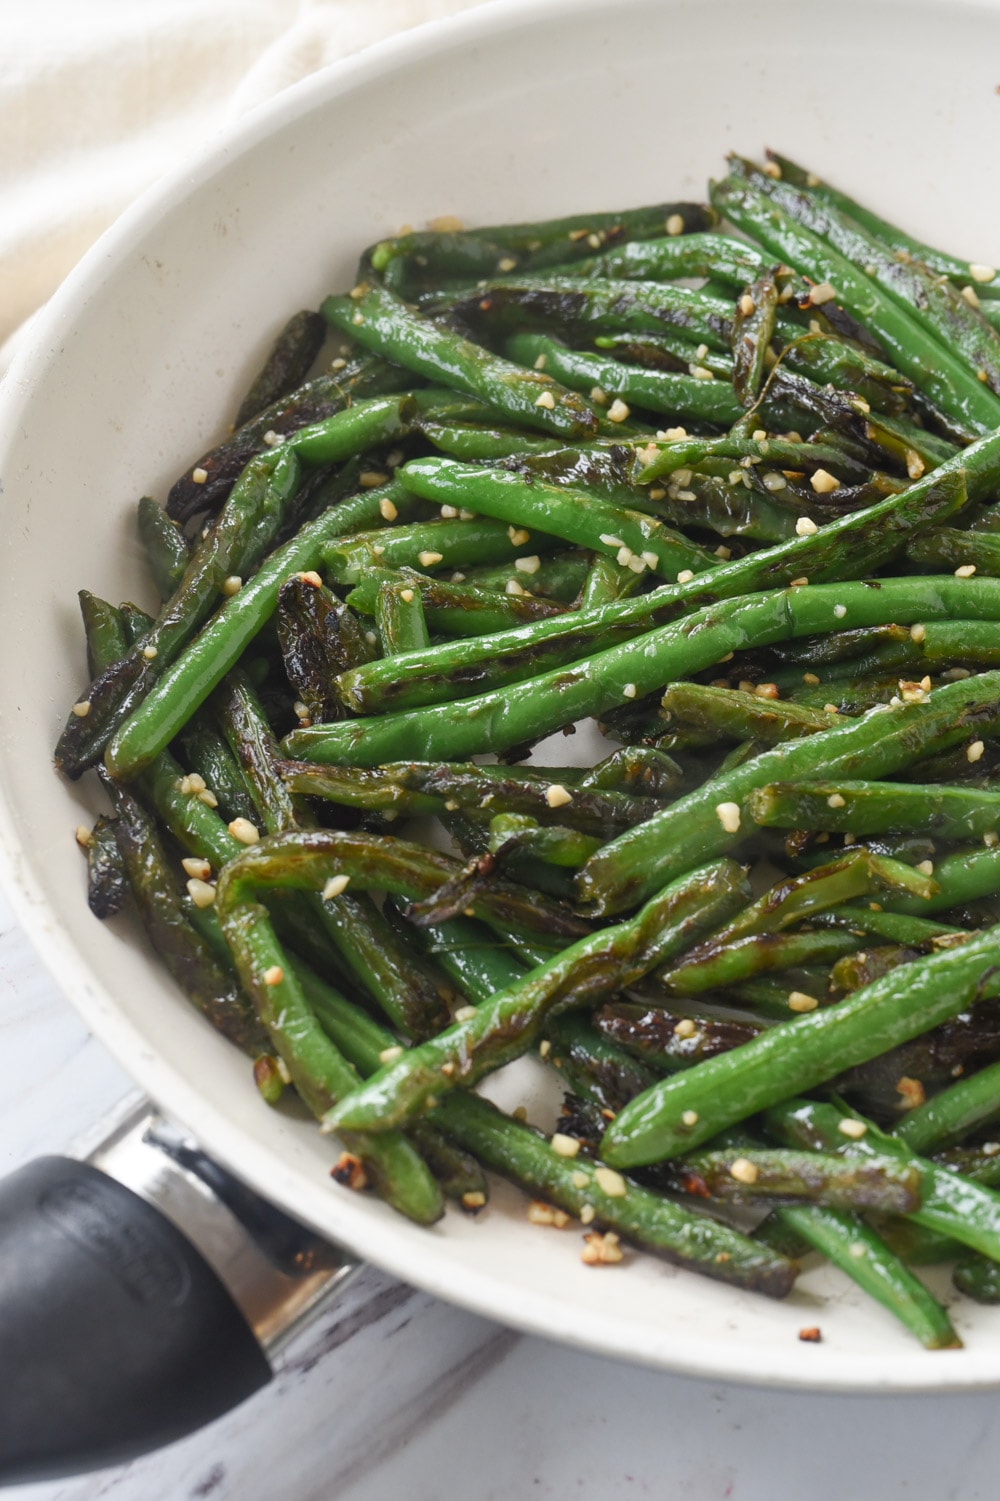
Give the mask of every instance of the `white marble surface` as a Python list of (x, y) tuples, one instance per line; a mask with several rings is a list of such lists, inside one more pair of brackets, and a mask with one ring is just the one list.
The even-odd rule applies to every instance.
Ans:
[[(349, 1285), (338, 1305), (293, 1344), (272, 1386), (201, 1433), (125, 1467), (75, 1479), (0, 1490), (14, 1501), (406, 1501), (596, 1501), (648, 1496), (668, 1501), (984, 1501), (996, 1501), (1000, 1469), (1000, 1402), (995, 1395), (893, 1398), (812, 1396), (701, 1383), (632, 1367), (519, 1336), (366, 1268)], [(0, 1099), (0, 1169), (7, 1171), (40, 1152), (61, 1150), (130, 1089), (129, 1080), (62, 1001), (0, 901), (0, 1048), (4, 1061)]]

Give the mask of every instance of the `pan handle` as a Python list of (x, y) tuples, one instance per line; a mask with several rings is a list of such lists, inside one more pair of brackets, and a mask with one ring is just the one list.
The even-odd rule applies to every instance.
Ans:
[(0, 1484), (54, 1478), (119, 1464), (192, 1432), (238, 1404), (272, 1379), (271, 1357), (332, 1298), (356, 1265), (350, 1257), (261, 1200), (144, 1102), (119, 1120), (88, 1160), (52, 1156), (30, 1162), (0, 1184)]

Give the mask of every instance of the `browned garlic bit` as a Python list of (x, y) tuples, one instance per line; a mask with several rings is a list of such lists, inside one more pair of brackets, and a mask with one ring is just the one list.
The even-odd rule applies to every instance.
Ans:
[(565, 1228), (570, 1222), (570, 1215), (564, 1211), (539, 1200), (534, 1200), (529, 1203), (527, 1211), (527, 1217), (530, 1223), (543, 1226), (549, 1226), (559, 1229)]
[(586, 1265), (601, 1266), (620, 1264), (623, 1260), (623, 1253), (618, 1235), (609, 1231), (603, 1234), (596, 1232), (591, 1232), (584, 1237), (584, 1248), (581, 1254), (581, 1259)]
[(351, 1153), (345, 1152), (338, 1159), (330, 1171), (330, 1176), (339, 1184), (359, 1192), (369, 1185), (364, 1167), (360, 1158)]
[(907, 1076), (903, 1076), (897, 1081), (896, 1090), (901, 1097), (904, 1109), (913, 1109), (925, 1102), (925, 1092), (921, 1081)]

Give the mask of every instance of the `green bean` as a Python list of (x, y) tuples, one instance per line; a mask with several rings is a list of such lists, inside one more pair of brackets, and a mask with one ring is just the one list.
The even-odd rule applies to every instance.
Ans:
[(942, 527), (930, 529), (925, 536), (914, 539), (907, 548), (907, 558), (919, 565), (951, 569), (958, 567), (993, 576), (1000, 575), (1000, 536), (987, 533), (977, 533)]
[(989, 1305), (1000, 1303), (1000, 1266), (996, 1261), (973, 1255), (960, 1262), (954, 1269), (952, 1278), (955, 1288), (966, 1296), (979, 1303)]
[[(478, 519), (474, 520), (441, 520), (420, 522), (331, 541), (322, 550), (323, 567), (338, 586), (351, 586), (360, 582), (372, 566), (438, 568), (452, 568), (479, 563), (495, 563), (525, 555), (527, 546), (538, 547), (538, 541), (526, 533), (503, 525), (500, 520)], [(454, 461), (430, 459), (416, 462), (449, 464)], [(418, 489), (406, 479), (405, 483), (416, 494)]]
[(697, 278), (709, 278), (739, 288), (759, 277), (766, 269), (766, 260), (756, 248), (732, 237), (717, 233), (702, 231), (671, 237), (662, 236), (634, 240), (579, 261), (570, 266), (554, 268), (554, 276), (577, 276), (587, 279), (613, 280), (619, 278), (654, 281)]
[(277, 596), (276, 631), (286, 675), (302, 707), (296, 713), (310, 721), (336, 719), (342, 714), (342, 707), (331, 685), (337, 673), (371, 660), (374, 653), (363, 628), (349, 606), (345, 605), (329, 590), (316, 584), (315, 578), (293, 573), (280, 585)]
[[(781, 1225), (804, 1238), (812, 1248), (824, 1255), (899, 1320), (929, 1349), (955, 1349), (963, 1347), (946, 1311), (919, 1279), (864, 1220), (857, 1216), (815, 1206), (785, 1206), (773, 1212)], [(941, 1259), (939, 1240), (934, 1246), (934, 1259)], [(905, 1229), (918, 1229), (906, 1223)]]
[(581, 787), (627, 792), (635, 795), (664, 798), (673, 797), (680, 789), (684, 780), (684, 770), (672, 757), (652, 747), (621, 747), (582, 773), (578, 781)]
[(864, 423), (864, 439), (876, 452), (896, 461), (899, 467), (904, 469), (912, 479), (920, 478), (922, 474), (954, 458), (957, 451), (954, 443), (911, 422), (901, 420), (880, 411), (877, 416), (869, 416)]
[[(769, 933), (745, 935), (718, 949), (706, 943), (661, 977), (673, 995), (691, 996), (742, 984), (760, 975), (791, 970), (803, 965), (828, 964), (844, 955), (855, 951), (858, 941), (849, 933), (829, 932)], [(786, 991), (785, 1013), (788, 1008)]]
[(561, 1158), (538, 1132), (507, 1117), (486, 1101), (470, 1094), (454, 1093), (441, 1101), (432, 1118), (495, 1170), (527, 1186), (573, 1215), (585, 1213), (589, 1223), (620, 1233), (639, 1246), (706, 1275), (776, 1297), (785, 1297), (795, 1279), (794, 1263), (719, 1222), (695, 1214), (629, 1180), (622, 1180), (625, 1192), (618, 1191), (617, 1176), (610, 1194), (603, 1185), (600, 1169), (584, 1158)]
[(253, 379), (237, 411), (233, 426), (239, 429), (265, 409), (298, 389), (320, 351), (326, 332), (325, 322), (319, 314), (310, 310), (302, 310), (292, 315), (281, 329), (263, 365)]
[(124, 868), (148, 937), (180, 989), (219, 1032), (251, 1054), (260, 1050), (263, 1035), (246, 997), (228, 971), (221, 966), (186, 916), (177, 883), (152, 818), (129, 792), (104, 779), (115, 813), (113, 827)]
[[(704, 527), (722, 536), (742, 536), (766, 542), (781, 541), (795, 536), (795, 519), (786, 508), (772, 503), (766, 489), (753, 489), (750, 475), (744, 484), (744, 467), (734, 468), (721, 452), (700, 457), (699, 468), (687, 468), (670, 475), (665, 484), (641, 483), (643, 463), (657, 449), (663, 454), (659, 439), (642, 445), (621, 443), (588, 450), (557, 450), (535, 455), (513, 454), (497, 466), (531, 479), (574, 488), (584, 487), (622, 506), (666, 519), (683, 530)], [(724, 442), (729, 449), (742, 446), (737, 438)], [(803, 514), (816, 508), (803, 504)], [(727, 554), (716, 548), (716, 558)], [(714, 441), (705, 439), (701, 445), (706, 447)]]
[(288, 963), (311, 1009), (327, 1036), (363, 1076), (375, 1072), (381, 1064), (380, 1055), (387, 1048), (395, 1048), (399, 1039), (384, 1025), (355, 1004), (296, 955), (288, 955)]
[[(269, 889), (323, 891), (330, 879), (346, 876), (356, 889), (380, 890), (418, 900), (435, 895), (446, 882), (463, 872), (459, 860), (408, 841), (358, 832), (307, 830), (292, 834), (272, 836), (244, 850), (223, 872), (232, 878), (259, 883)], [(556, 902), (539, 903), (536, 893), (529, 893), (497, 878), (471, 904), (476, 915), (508, 932), (523, 932), (557, 939), (575, 939), (590, 932), (590, 924)]]
[(629, 1167), (690, 1150), (725, 1128), (795, 1093), (807, 1090), (957, 1014), (976, 1000), (1000, 993), (1000, 969), (993, 967), (1000, 949), (995, 935), (986, 933), (957, 948), (896, 968), (883, 978), (830, 1007), (802, 1014), (768, 1029), (743, 1047), (670, 1077), (630, 1104), (610, 1125), (601, 1144), (601, 1153), (612, 1166)]
[(575, 829), (557, 826), (543, 827), (531, 816), (515, 813), (501, 813), (491, 818), (489, 828), (489, 850), (503, 867), (511, 866), (517, 871), (519, 855), (529, 855), (548, 864), (562, 868), (579, 868), (600, 845), (601, 840), (598, 836), (582, 834)]
[[(289, 755), (334, 764), (376, 765), (407, 750), (426, 759), (466, 756), (488, 750), (499, 752), (529, 742), (587, 715), (604, 715), (609, 710), (657, 691), (676, 677), (690, 675), (716, 663), (729, 652), (811, 632), (849, 612), (854, 619), (885, 619), (890, 612), (902, 619), (946, 613), (949, 589), (969, 582), (941, 580), (926, 589), (913, 580), (887, 580), (874, 590), (859, 584), (809, 587), (727, 601), (559, 670), (453, 703), (292, 732), (284, 744)], [(795, 742), (801, 747), (817, 742), (821, 755), (831, 730)], [(951, 695), (946, 701), (959, 703), (955, 683), (934, 691)], [(774, 773), (787, 780), (789, 773), (782, 760), (774, 763)], [(757, 759), (752, 764), (766, 773), (771, 763)], [(793, 758), (791, 766), (821, 764), (808, 757), (803, 763)], [(975, 681), (985, 688), (991, 680), (988, 673)], [(957, 744), (962, 737), (956, 731), (947, 744)], [(710, 825), (719, 825), (712, 803)], [(730, 801), (728, 795), (716, 797), (716, 803)], [(786, 743), (781, 754), (795, 755)], [(353, 674), (340, 688), (358, 680)], [(609, 858), (618, 865), (618, 849)]]
[[(1000, 675), (986, 674), (933, 689), (924, 699), (884, 710), (877, 708), (860, 717), (798, 740), (783, 742), (722, 775), (718, 775), (636, 829), (621, 834), (590, 860), (578, 876), (579, 895), (603, 912), (620, 910), (690, 865), (736, 847), (754, 827), (751, 819), (744, 822), (745, 800), (752, 790), (775, 781), (795, 780), (822, 769), (831, 779), (839, 774), (874, 777), (901, 771), (928, 748), (945, 748), (993, 732)], [(822, 592), (810, 589), (801, 592), (807, 595)]]
[(703, 230), (715, 222), (716, 216), (707, 205), (682, 202), (656, 205), (623, 211), (571, 216), (547, 221), (491, 226), (469, 231), (456, 228), (424, 231), (410, 231), (372, 246), (362, 257), (362, 273), (368, 264), (399, 292), (409, 289), (416, 265), (418, 281), (425, 275), (434, 285), (440, 278), (483, 276), (502, 269), (501, 262), (512, 260), (526, 270), (593, 255), (595, 249), (663, 235)]
[(190, 545), (179, 527), (151, 497), (142, 497), (138, 503), (137, 514), (138, 535), (155, 585), (162, 599), (169, 599), (181, 581), (189, 561)]
[(872, 1220), (883, 1243), (909, 1267), (931, 1266), (954, 1260), (966, 1253), (958, 1242), (951, 1237), (915, 1224), (911, 1220), (873, 1215)]
[[(567, 618), (481, 638), (478, 642), (439, 648), (401, 663), (402, 673), (375, 668), (345, 677), (341, 686), (349, 691), (353, 707), (362, 711), (391, 700), (403, 708), (454, 697), (459, 683), (481, 683), (484, 673), (495, 681), (514, 682), (591, 653), (596, 631), (608, 644), (652, 628), (715, 600), (785, 585), (805, 575), (815, 583), (829, 576), (864, 575), (881, 565), (917, 528), (928, 523), (937, 513), (962, 508), (964, 487), (951, 471), (853, 515), (836, 520), (819, 530), (742, 559), (723, 563), (687, 583)], [(1000, 440), (992, 438), (963, 452), (965, 479), (977, 494), (987, 475), (1000, 475)], [(986, 466), (980, 479), (980, 461)]]
[(260, 701), (246, 673), (238, 668), (229, 673), (213, 696), (212, 704), (232, 753), (236, 759), (267, 833), (275, 833), (298, 827), (301, 812), (278, 773), (278, 747)]
[(799, 167), (789, 159), (769, 150), (768, 158), (777, 164), (783, 177), (796, 186), (808, 188), (817, 199), (842, 211), (880, 240), (901, 259), (899, 252), (948, 277), (960, 286), (972, 286), (978, 295), (989, 298), (1000, 297), (1000, 278), (989, 267), (969, 263), (918, 240), (823, 180)]
[(994, 1062), (968, 1077), (961, 1078), (944, 1090), (909, 1111), (894, 1127), (893, 1133), (915, 1152), (924, 1153), (941, 1150), (960, 1142), (967, 1133), (1000, 1117), (1000, 1062)]
[(845, 455), (832, 444), (812, 441), (796, 442), (773, 436), (756, 437), (730, 433), (718, 438), (683, 438), (667, 440), (652, 440), (636, 451), (642, 462), (638, 483), (643, 485), (717, 457), (741, 465), (753, 479), (753, 469), (767, 466), (774, 470), (790, 469), (810, 471), (831, 466), (842, 466), (850, 478), (863, 478), (869, 473), (868, 468), (856, 460), (845, 459)]
[(960, 850), (946, 854), (934, 863), (934, 882), (938, 889), (935, 894), (926, 899), (898, 894), (885, 899), (884, 906), (891, 911), (909, 915), (948, 910), (992, 895), (1000, 889), (1000, 846), (986, 845), (980, 849)]
[(630, 983), (667, 958), (745, 897), (744, 876), (731, 861), (705, 867), (666, 888), (634, 918), (579, 941), (478, 1006), (475, 1014), (392, 1062), (328, 1117), (329, 1129), (385, 1129), (427, 1109), (429, 1100), (460, 1084), (468, 1085), (527, 1050), (540, 1035), (546, 1016), (560, 1003), (582, 1006)]
[[(836, 1080), (836, 1090), (857, 1108), (872, 1113), (877, 1119), (896, 1124), (925, 1098), (948, 1088), (962, 1073), (971, 1073), (991, 1064), (1000, 1053), (1000, 1008), (995, 1001), (987, 1001), (947, 1022), (877, 1058), (846, 1072)], [(891, 969), (892, 949), (872, 950), (873, 959)], [(900, 962), (916, 961), (920, 955), (912, 950), (895, 952)]]
[(115, 830), (115, 821), (102, 815), (96, 820), (85, 841), (87, 861), (87, 899), (90, 910), (97, 917), (103, 920), (115, 915), (124, 907), (129, 891), (128, 875), (121, 854)]
[(525, 592), (502, 594), (452, 578), (450, 582), (407, 568), (396, 570), (372, 568), (347, 597), (348, 607), (362, 614), (374, 615), (378, 589), (384, 583), (396, 583), (419, 591), (429, 629), (436, 633), (466, 637), (482, 635), (567, 613), (565, 607), (552, 601), (539, 599)]
[(492, 337), (540, 328), (562, 334), (571, 333), (576, 344), (602, 333), (669, 331), (728, 355), (733, 306), (729, 298), (704, 289), (696, 290), (674, 283), (626, 279), (584, 278), (547, 272), (542, 276), (485, 281), (429, 299), (432, 311), (444, 311), (461, 322), (485, 325)]
[(571, 391), (537, 371), (523, 369), (413, 311), (386, 288), (363, 282), (350, 297), (328, 297), (321, 308), (329, 323), (407, 369), (433, 380), (443, 380), (460, 392), (481, 399), (511, 420), (553, 435), (577, 438), (595, 436), (603, 425), (592, 408)]
[[(1000, 641), (994, 625), (960, 619), (917, 623), (912, 629), (895, 625), (846, 632), (809, 642), (782, 644), (774, 649), (774, 655), (783, 661), (809, 667), (814, 675), (821, 672), (822, 683), (831, 683), (843, 677), (863, 677), (893, 671), (917, 678), (958, 665), (962, 669), (1000, 666)], [(790, 687), (799, 675), (774, 675), (776, 683)]]
[(773, 271), (760, 263), (754, 275), (746, 278), (749, 285), (737, 301), (731, 335), (734, 364), (733, 388), (741, 404), (752, 412), (762, 397), (766, 373), (768, 352), (775, 332), (778, 297), (777, 277)]
[[(411, 408), (404, 398), (375, 398), (296, 434), (282, 447), (252, 461), (227, 500), (222, 512), (194, 551), (184, 577), (149, 631), (90, 687), (85, 713), (77, 703), (57, 746), (57, 760), (68, 775), (76, 775), (99, 756), (109, 737), (137, 710), (141, 713), (151, 689), (160, 688), (176, 658), (217, 606), (229, 579), (239, 579), (256, 566), (275, 538), (300, 481), (302, 463), (327, 463), (399, 431)], [(276, 556), (293, 555), (302, 547), (307, 528), (264, 563), (255, 577), (255, 583), (273, 567)], [(239, 609), (238, 596), (233, 596), (222, 615)]]
[(584, 833), (604, 834), (648, 817), (657, 805), (652, 799), (624, 792), (574, 785), (568, 787), (549, 776), (544, 768), (515, 768), (448, 762), (390, 762), (374, 768), (327, 767), (306, 762), (285, 762), (280, 769), (286, 784), (294, 792), (359, 808), (416, 816), (461, 810), (489, 818), (496, 812), (524, 813), (549, 823), (561, 821)]
[(674, 683), (668, 687), (661, 700), (661, 716), (667, 724), (675, 723), (710, 732), (723, 738), (740, 741), (751, 739), (770, 745), (830, 728), (829, 714), (786, 701), (695, 683)]
[(862, 675), (857, 673), (836, 673), (827, 671), (822, 674), (811, 673), (809, 682), (805, 682), (805, 674), (789, 673), (771, 673), (771, 679), (777, 688), (796, 704), (850, 717), (858, 717), (875, 706), (887, 707), (900, 697), (900, 681), (897, 675), (876, 671)]
[[(909, 771), (906, 780), (931, 784), (938, 784), (950, 781), (956, 784), (988, 786), (995, 780), (998, 763), (997, 752), (991, 739), (984, 742), (984, 750), (979, 760), (970, 760), (967, 745), (921, 757)], [(952, 681), (965, 675), (967, 669), (949, 671), (941, 675), (944, 681)]]
[(281, 587), (291, 574), (314, 569), (321, 560), (323, 544), (364, 524), (375, 525), (380, 511), (377, 492), (370, 492), (330, 509), (269, 556), (258, 569), (215, 614), (188, 649), (165, 671), (116, 732), (107, 750), (106, 762), (114, 777), (127, 782), (173, 739), (193, 711), (202, 703), (274, 612)]
[(413, 374), (365, 352), (358, 358), (351, 358), (343, 367), (318, 376), (264, 409), (254, 419), (202, 455), (172, 484), (165, 508), (169, 517), (182, 524), (201, 511), (216, 512), (249, 462), (272, 446), (274, 433), (283, 437), (312, 424), (321, 422), (359, 400), (409, 389), (413, 382)]
[(728, 354), (710, 349), (695, 337), (688, 337), (684, 331), (642, 332), (637, 330), (629, 333), (599, 333), (593, 336), (592, 342), (595, 349), (609, 354), (622, 363), (655, 371), (673, 372), (690, 375), (694, 366), (731, 382), (734, 362)]
[(848, 927), (858, 935), (871, 934), (891, 941), (910, 944), (916, 946), (953, 937), (963, 930), (917, 916), (885, 911), (878, 902), (866, 907), (847, 904), (830, 912), (817, 914), (816, 921), (823, 924)]
[[(544, 369), (551, 371), (565, 385), (575, 390), (591, 392), (596, 388), (605, 400), (612, 396), (650, 412), (666, 415), (676, 420), (690, 420), (728, 426), (741, 416), (743, 409), (731, 385), (726, 381), (667, 371), (644, 369), (623, 364), (612, 358), (591, 352), (572, 349), (544, 333), (521, 333), (511, 337), (505, 346), (510, 359), (533, 367), (539, 359), (544, 359)], [(630, 414), (625, 410), (619, 419), (623, 421)]]
[[(780, 973), (775, 977), (762, 973), (733, 985), (724, 998), (726, 1005), (738, 1009), (741, 1021), (749, 1018), (762, 1025), (788, 1020), (790, 1011), (797, 1015), (813, 1001), (817, 1006), (827, 1004), (831, 998), (827, 995), (829, 969), (802, 965)], [(685, 1005), (690, 1009), (696, 1002), (696, 998), (685, 997)], [(709, 997), (708, 1005), (714, 1004)]]
[(448, 1022), (451, 1013), (463, 1004), (462, 997), (433, 964), (423, 961), (392, 927), (366, 893), (345, 893), (324, 902), (325, 930), (335, 945), (346, 971), (371, 995), (395, 1029), (407, 1037), (419, 1040), (432, 1035)]
[[(612, 1041), (632, 1055), (655, 1065), (657, 1072), (669, 1072), (690, 1067), (706, 1058), (728, 1051), (754, 1037), (761, 1028), (757, 1023), (702, 1015), (692, 1027), (682, 1023), (693, 1020), (661, 1006), (634, 1002), (613, 1001), (606, 1004), (594, 1015), (593, 1024), (600, 1036)], [(642, 1086), (647, 1087), (655, 1081), (650, 1076)], [(565, 1021), (578, 1019), (569, 1013)], [(628, 1101), (620, 1100), (616, 1110)]]
[(77, 594), (86, 641), (88, 670), (92, 678), (124, 655), (129, 646), (120, 609), (87, 590), (82, 590)]
[(996, 392), (1000, 386), (1000, 337), (948, 281), (909, 259), (902, 259), (831, 202), (824, 203), (809, 192), (740, 164), (752, 182), (783, 208), (794, 221), (806, 226), (855, 265), (862, 264), (867, 279), (928, 329), (950, 353), (957, 355), (969, 370)]
[[(876, 357), (862, 344), (819, 330), (793, 332), (790, 328), (779, 337), (781, 363), (786, 370), (800, 371), (819, 385), (831, 384), (837, 389), (861, 398), (878, 416), (865, 426), (884, 432), (910, 408), (913, 389), (911, 382), (891, 366)], [(918, 442), (943, 447), (942, 459), (954, 453), (954, 445), (912, 428), (919, 435)], [(907, 431), (914, 426), (906, 423)]]
[(834, 1150), (850, 1156), (872, 1156), (889, 1153), (918, 1168), (922, 1177), (921, 1206), (908, 1215), (917, 1225), (944, 1234), (994, 1260), (1000, 1259), (1000, 1195), (978, 1184), (913, 1153), (906, 1145), (868, 1121), (858, 1120), (865, 1130), (849, 1135), (841, 1131), (841, 1123), (850, 1118), (835, 1106), (801, 1099), (791, 1099), (766, 1114), (767, 1128), (783, 1140), (821, 1150)]
[(411, 929), (426, 950), (441, 966), (472, 1003), (477, 1005), (522, 977), (526, 967), (504, 942), (483, 925), (463, 916), (439, 925)]
[(997, 1142), (987, 1141), (976, 1147), (956, 1147), (945, 1149), (935, 1154), (934, 1161), (940, 1166), (959, 1173), (982, 1186), (995, 1189), (1000, 1187), (1000, 1165), (997, 1161)]
[(157, 816), (183, 850), (200, 859), (208, 860), (211, 866), (219, 868), (243, 848), (216, 810), (214, 791), (202, 786), (203, 778), (186, 773), (170, 752), (161, 752), (137, 779), (137, 789), (156, 811)]
[(705, 942), (721, 949), (731, 942), (748, 935), (780, 932), (798, 922), (811, 919), (820, 912), (862, 895), (880, 891), (905, 891), (927, 898), (937, 890), (930, 878), (898, 861), (874, 854), (862, 847), (847, 852), (800, 875), (782, 878), (751, 905)]
[[(320, 1115), (338, 1098), (352, 1090), (359, 1076), (320, 1027), (273, 931), (265, 909), (253, 900), (239, 900), (239, 887), (222, 884), (217, 905), (221, 924), (243, 984), (253, 997), (259, 1015), (301, 1098), (314, 1114)], [(404, 1136), (384, 1132), (378, 1140), (344, 1133), (346, 1151), (357, 1156), (384, 1198), (401, 1212), (420, 1223), (432, 1223), (442, 1214), (441, 1193), (419, 1155)]]
[(888, 782), (826, 781), (772, 784), (756, 788), (748, 797), (746, 807), (756, 823), (769, 827), (853, 831), (857, 837), (890, 831), (923, 832), (951, 840), (969, 840), (1000, 829), (1000, 792)]
[(479, 423), (453, 421), (448, 423), (430, 418), (421, 418), (415, 426), (437, 451), (465, 462), (486, 461), (496, 462), (514, 453), (548, 453), (552, 451), (554, 441), (510, 429), (489, 428)]
[(571, 550), (540, 557), (536, 555), (515, 559), (513, 563), (490, 567), (478, 566), (464, 570), (466, 580), (473, 588), (498, 591), (516, 596), (528, 594), (571, 604), (577, 600), (587, 580), (591, 565), (591, 554), (584, 550)]
[(837, 998), (856, 990), (882, 976), (898, 965), (918, 958), (928, 948), (893, 944), (879, 944), (851, 953), (836, 961), (830, 968), (828, 985), (831, 996)]
[(810, 229), (792, 219), (779, 202), (751, 182), (731, 178), (712, 186), (712, 201), (717, 210), (734, 225), (764, 244), (768, 250), (822, 285), (834, 286), (838, 303), (868, 326), (897, 368), (945, 414), (956, 432), (967, 438), (993, 431), (1000, 420), (1000, 403), (974, 373), (840, 251), (827, 244)]
[(854, 1159), (816, 1151), (741, 1145), (691, 1152), (677, 1167), (684, 1190), (728, 1201), (754, 1203), (761, 1199), (813, 1203), (825, 1208), (906, 1214), (920, 1208), (920, 1171), (889, 1156)]
[(183, 730), (177, 740), (178, 752), (189, 772), (198, 775), (217, 800), (220, 812), (228, 822), (239, 817), (254, 823), (257, 817), (257, 809), (238, 761), (220, 732), (208, 720), (207, 714), (199, 713)]
[(674, 579), (680, 571), (702, 571), (715, 565), (714, 555), (650, 517), (612, 505), (589, 492), (542, 484), (527, 485), (520, 476), (505, 469), (464, 465), (444, 458), (428, 458), (408, 461), (398, 473), (403, 483), (423, 499), (454, 505), (464, 505), (517, 528), (534, 528), (606, 555), (639, 573), (649, 570)]
[(375, 618), (384, 657), (396, 656), (406, 651), (423, 649), (431, 645), (420, 592), (410, 585), (387, 581), (380, 586), (376, 601)]

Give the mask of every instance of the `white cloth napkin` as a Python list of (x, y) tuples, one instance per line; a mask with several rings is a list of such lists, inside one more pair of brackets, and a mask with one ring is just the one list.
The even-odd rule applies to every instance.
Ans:
[(138, 0), (4, 0), (0, 74), (0, 374), (6, 368), (24, 326), (95, 239), (140, 192), (235, 117), (311, 73), (396, 32), (482, 4), (487, 0)]

